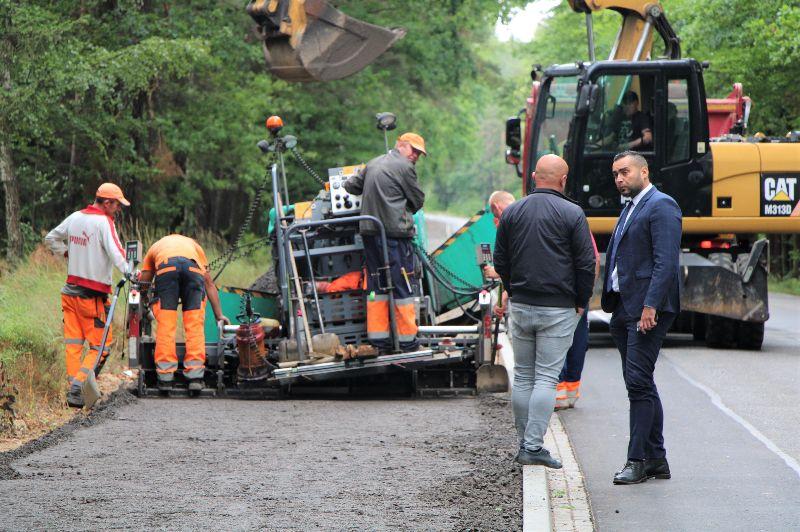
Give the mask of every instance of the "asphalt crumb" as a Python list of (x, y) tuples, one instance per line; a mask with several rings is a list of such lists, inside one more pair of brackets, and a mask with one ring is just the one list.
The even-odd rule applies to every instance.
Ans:
[(498, 396), (480, 396), (478, 408), (481, 418), (481, 428), (467, 432), (461, 440), (455, 441), (449, 437), (443, 437), (429, 444), (468, 464), (468, 473), (447, 477), (441, 485), (430, 491), (446, 504), (457, 508), (452, 530), (465, 531), (505, 531), (522, 529), (522, 469), (513, 459), (513, 452), (517, 444), (509, 400)]
[(115, 417), (116, 410), (122, 406), (134, 402), (138, 399), (127, 389), (123, 387), (113, 392), (88, 414), (78, 413), (67, 423), (52, 431), (15, 449), (0, 454), (0, 481), (21, 478), (20, 474), (11, 467), (12, 462), (44, 450), (61, 442), (79, 429), (100, 424)]

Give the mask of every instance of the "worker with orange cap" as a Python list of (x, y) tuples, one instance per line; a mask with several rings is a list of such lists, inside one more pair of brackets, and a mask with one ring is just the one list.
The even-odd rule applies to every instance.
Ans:
[(206, 357), (204, 329), (206, 296), (210, 303), (216, 319), (230, 325), (229, 319), (223, 315), (217, 289), (208, 271), (208, 261), (203, 249), (194, 239), (178, 234), (173, 234), (162, 238), (149, 248), (142, 263), (140, 281), (147, 284), (155, 277), (155, 299), (150, 306), (157, 323), (155, 352), (154, 356), (160, 389), (171, 389), (179, 362), (176, 350), (177, 312), (180, 300), (185, 338), (184, 374), (190, 391), (202, 391)]
[[(362, 195), (361, 214), (374, 216), (383, 223), (388, 241), (382, 244), (379, 228), (372, 220), (360, 220), (359, 232), (362, 236), (367, 270), (367, 336), (369, 343), (383, 353), (389, 352), (392, 347), (389, 313), (389, 294), (386, 288), (390, 279), (393, 293), (400, 347), (404, 352), (418, 349), (414, 286), (415, 269), (412, 239), (415, 233), (413, 215), (423, 207), (424, 193), (418, 184), (415, 165), (421, 155), (427, 155), (424, 140), (419, 134), (408, 132), (398, 138), (394, 149), (368, 162), (360, 172), (350, 177), (344, 186), (350, 194)], [(390, 269), (381, 276), (380, 272), (384, 266), (383, 249), (384, 244), (388, 249)]]
[[(68, 259), (68, 272), (66, 283), (61, 291), (66, 357), (66, 370), (70, 386), (66, 401), (71, 407), (80, 408), (84, 406), (81, 390), (83, 384), (94, 369), (94, 365), (101, 342), (108, 309), (108, 295), (111, 291), (113, 265), (126, 276), (130, 274), (122, 245), (116, 231), (114, 219), (122, 207), (131, 205), (118, 185), (104, 182), (96, 191), (94, 203), (79, 211), (72, 213), (45, 237), (46, 243), (53, 252)], [(106, 345), (101, 356), (107, 357), (112, 339), (112, 333), (109, 329)], [(84, 342), (88, 342), (89, 350), (86, 356), (81, 360)]]

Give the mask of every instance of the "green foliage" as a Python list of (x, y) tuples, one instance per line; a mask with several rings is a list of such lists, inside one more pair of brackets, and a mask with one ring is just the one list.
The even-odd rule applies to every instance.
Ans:
[(4, 362), (13, 362), (18, 356), (29, 353), (52, 362), (57, 359), (63, 345), (59, 292), (65, 277), (65, 267), (63, 263), (47, 256), (27, 259), (15, 273), (0, 278), (0, 360)]
[(800, 279), (788, 277), (784, 279), (774, 278), (769, 279), (769, 290), (771, 291), (793, 295), (800, 296)]

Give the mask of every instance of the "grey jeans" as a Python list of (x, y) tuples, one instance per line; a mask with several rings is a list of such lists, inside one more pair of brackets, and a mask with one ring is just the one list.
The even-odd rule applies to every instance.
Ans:
[(511, 318), (511, 333), (515, 364), (512, 397), (513, 411), (521, 448), (535, 450), (541, 447), (555, 405), (556, 387), (579, 317), (574, 308), (535, 306), (512, 302), (510, 306)]

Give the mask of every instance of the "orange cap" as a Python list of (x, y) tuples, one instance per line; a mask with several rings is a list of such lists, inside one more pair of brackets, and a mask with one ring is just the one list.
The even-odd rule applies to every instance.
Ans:
[(427, 153), (425, 147), (425, 142), (422, 136), (418, 134), (411, 132), (406, 132), (399, 137), (397, 141), (407, 142), (415, 149), (421, 152), (427, 156)]
[(125, 198), (120, 187), (112, 183), (102, 183), (98, 189), (95, 196), (99, 198), (110, 199), (115, 199), (125, 206), (130, 206), (130, 202)]

